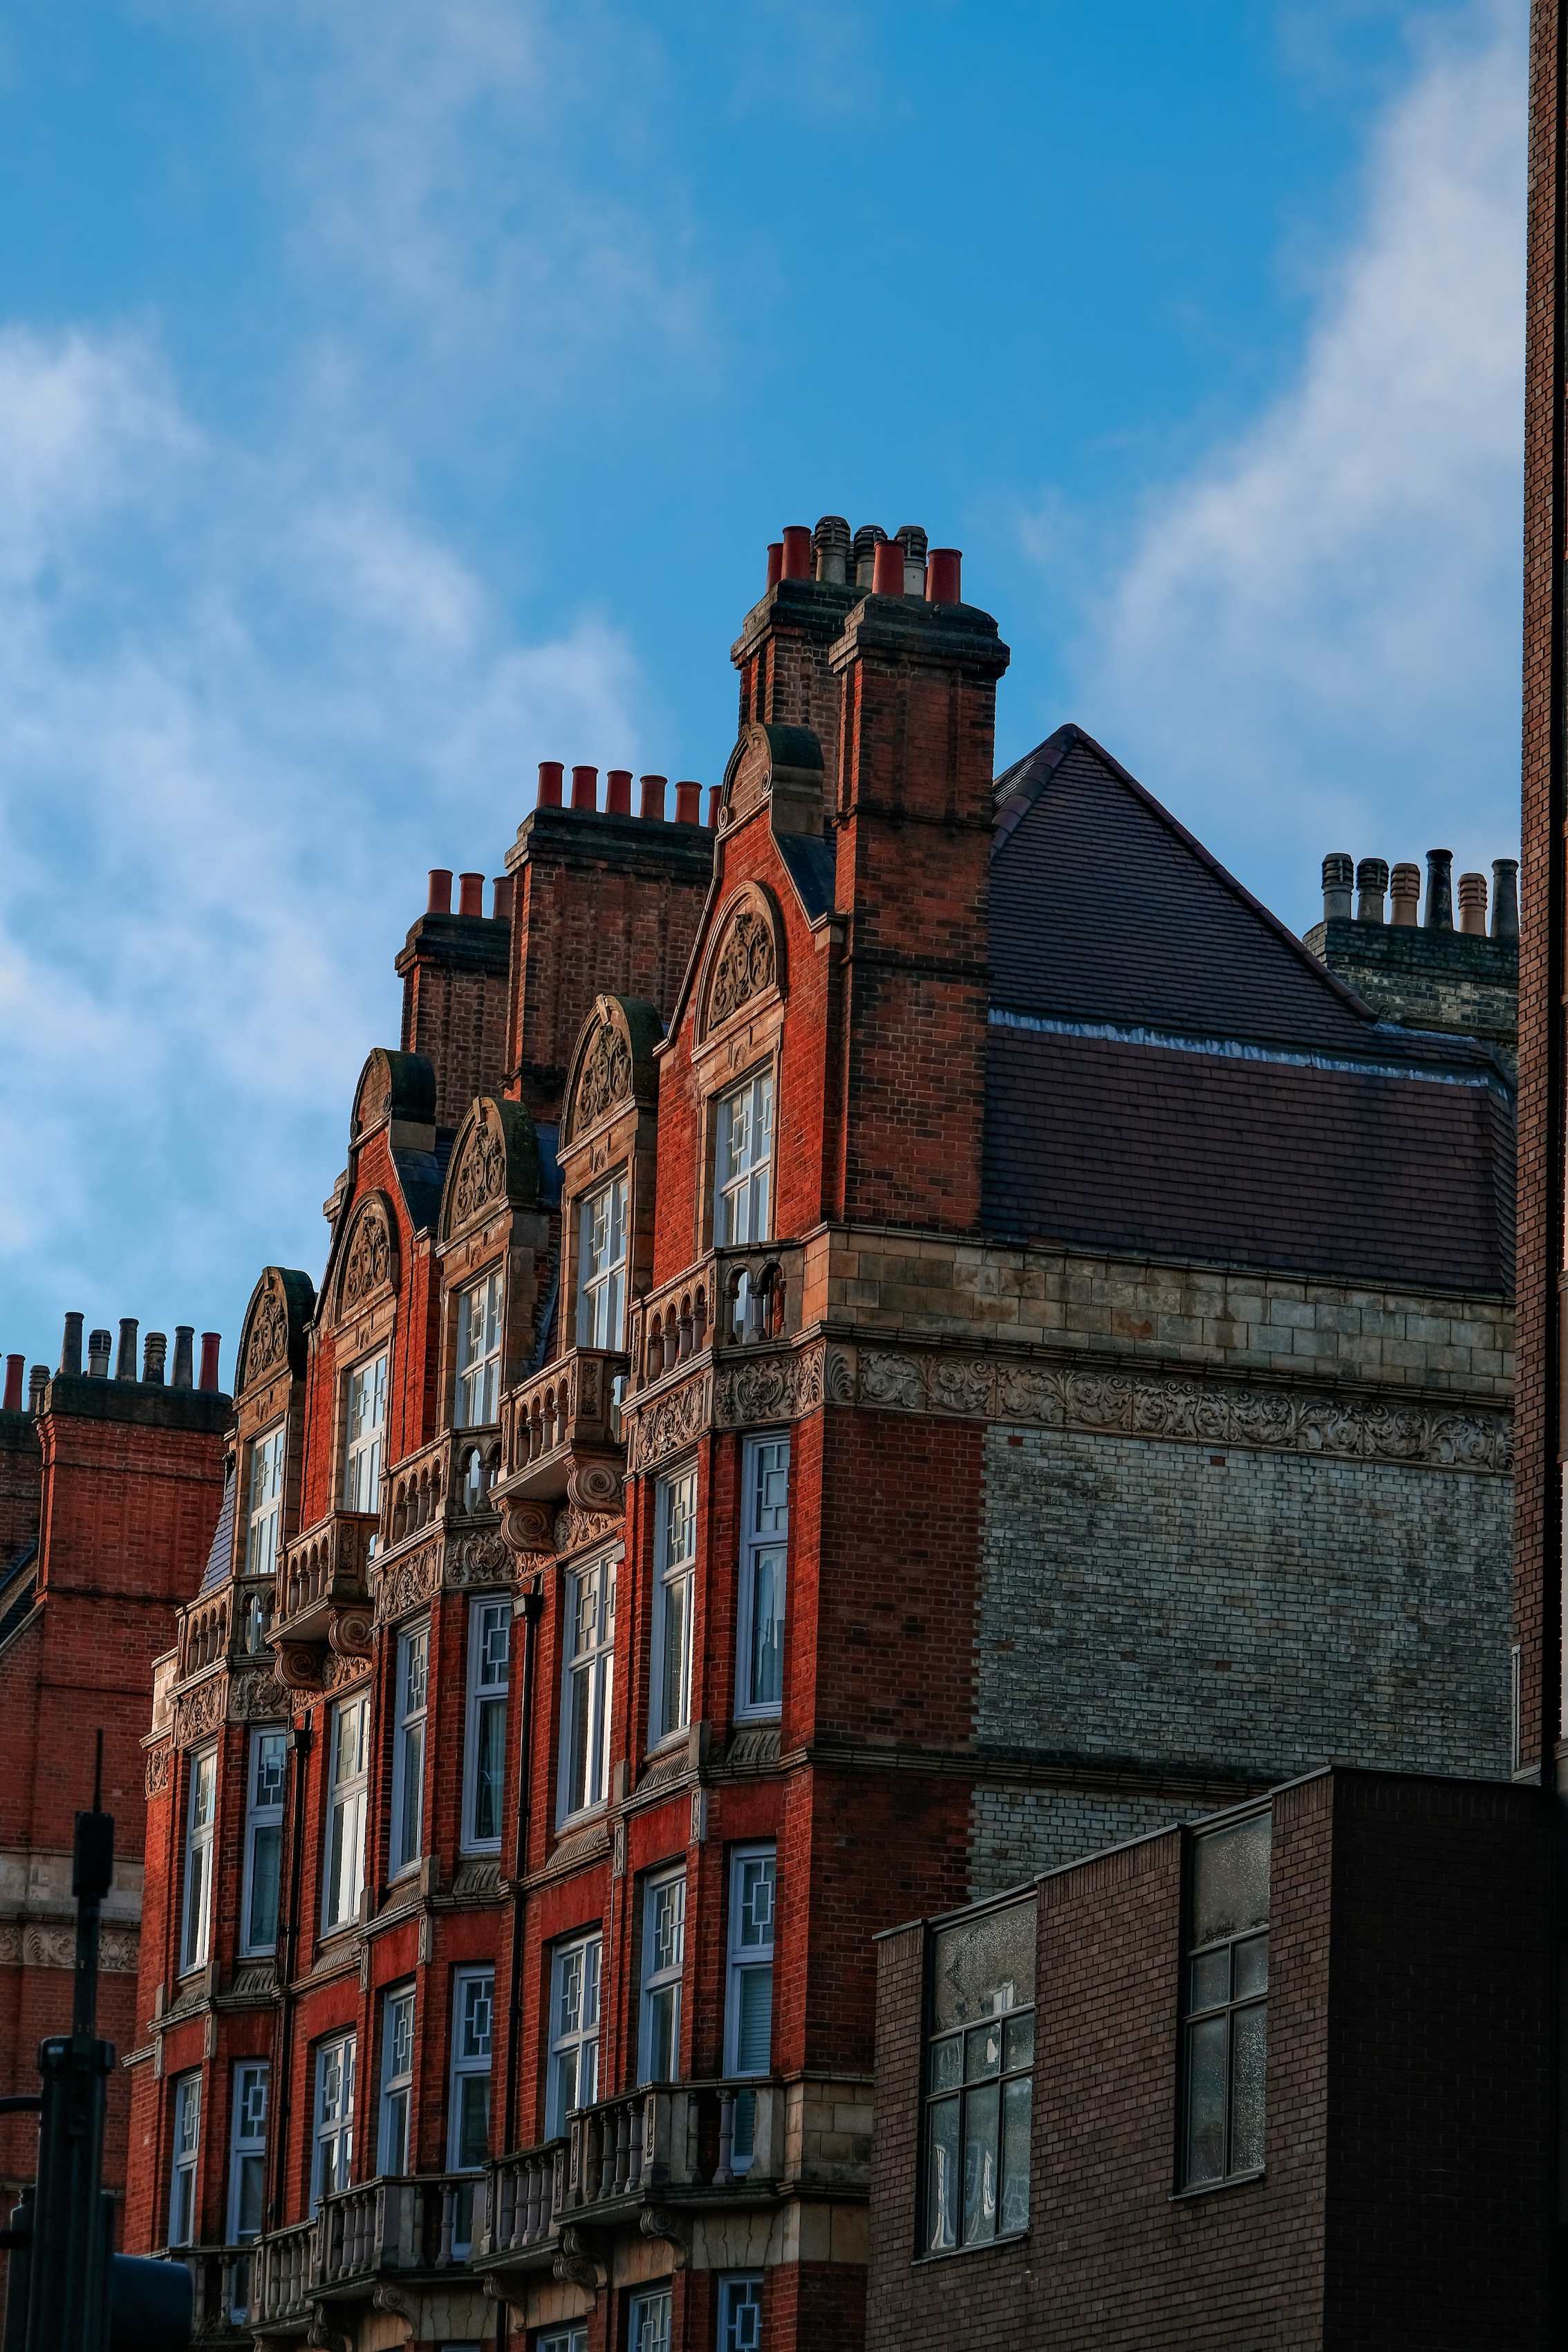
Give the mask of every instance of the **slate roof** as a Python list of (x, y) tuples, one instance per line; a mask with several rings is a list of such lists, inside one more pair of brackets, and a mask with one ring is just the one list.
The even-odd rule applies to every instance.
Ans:
[(998, 780), (991, 888), (991, 991), (984, 1214), (988, 1228), (1009, 1234), (1350, 1278), (1497, 1292), (1512, 1289), (1512, 1094), (1493, 1055), (1471, 1041), (1410, 1032), (1377, 1019), (1089, 736), (1069, 725)]

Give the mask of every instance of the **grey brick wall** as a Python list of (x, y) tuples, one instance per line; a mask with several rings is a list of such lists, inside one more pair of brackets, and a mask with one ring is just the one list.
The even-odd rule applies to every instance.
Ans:
[[(1114, 1436), (992, 1427), (986, 1435), (976, 1737), (991, 1748), (1104, 1766), (1134, 1761), (1144, 1769), (1274, 1781), (1331, 1759), (1394, 1769), (1506, 1778), (1510, 1768), (1509, 1697), (1510, 1481), (1493, 1475), (1231, 1450), (1217, 1465), (1201, 1446)], [(1200, 1807), (1071, 1790), (986, 1789), (976, 1796), (973, 1833), (975, 1884), (993, 1887)]]

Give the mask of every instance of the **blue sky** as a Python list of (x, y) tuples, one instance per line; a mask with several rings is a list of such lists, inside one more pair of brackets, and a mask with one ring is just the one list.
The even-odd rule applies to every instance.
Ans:
[(1487, 864), (1516, 841), (1525, 32), (1524, 5), (1033, 0), (756, 0), (736, 6), (532, 0), (6, 0), (0, 22), (0, 1349), (56, 1361), (62, 1311), (221, 1329), (226, 1382), (244, 1302), (263, 1263), (320, 1267), (355, 1072), (398, 1028), (393, 960), (434, 864), (498, 872), (543, 756), (719, 780), (735, 725), (728, 649), (782, 525), (834, 511), (963, 547), (965, 595), (996, 613), (1015, 657), (1000, 699), (999, 762), (1072, 717), (1098, 734), (1296, 929), (1312, 920), (1323, 851)]

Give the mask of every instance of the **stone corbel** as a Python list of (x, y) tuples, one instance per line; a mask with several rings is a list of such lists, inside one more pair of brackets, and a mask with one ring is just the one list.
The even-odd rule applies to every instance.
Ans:
[(665, 2208), (651, 2204), (643, 2206), (638, 2218), (639, 2230), (644, 2236), (668, 2242), (672, 2249), (674, 2267), (679, 2270), (687, 2266), (690, 2247), (689, 2224), (683, 2217)]
[(313, 1643), (286, 1643), (277, 1646), (278, 1675), (287, 1689), (319, 1694), (322, 1685), (322, 1654)]
[(515, 1553), (553, 1555), (555, 1551), (553, 1513), (548, 1505), (532, 1501), (509, 1499), (501, 1507), (501, 1531), (503, 1541)]
[(577, 2284), (597, 2294), (608, 2284), (608, 2269), (590, 2234), (577, 2225), (566, 2222), (561, 2227), (559, 2246), (553, 2259), (553, 2273), (559, 2281)]

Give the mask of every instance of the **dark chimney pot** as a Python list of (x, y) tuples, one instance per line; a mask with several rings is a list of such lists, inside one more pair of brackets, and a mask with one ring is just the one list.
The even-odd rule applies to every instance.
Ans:
[(572, 785), (571, 804), (574, 809), (595, 811), (597, 806), (597, 785), (598, 771), (595, 766), (574, 765), (572, 771)]
[(1452, 853), (1445, 849), (1435, 849), (1427, 852), (1427, 886), (1426, 917), (1426, 927), (1432, 929), (1453, 930), (1452, 883), (1451, 878)]
[(1492, 939), (1517, 940), (1520, 935), (1518, 888), (1519, 861), (1510, 858), (1492, 860), (1493, 883), (1491, 934)]
[(458, 875), (459, 895), (458, 915), (467, 918), (482, 918), (485, 877), (481, 872), (465, 872)]
[(144, 1384), (164, 1385), (167, 1345), (167, 1336), (160, 1332), (150, 1332), (146, 1337), (143, 1348), (143, 1361), (142, 1378)]
[(663, 821), (665, 817), (665, 808), (667, 780), (666, 776), (649, 773), (641, 777), (640, 815), (645, 819)]
[(841, 517), (829, 515), (819, 519), (814, 536), (816, 554), (816, 577), (825, 584), (844, 585), (847, 583), (852, 555), (852, 538), (847, 520)]
[(539, 778), (536, 803), (538, 807), (560, 807), (563, 803), (563, 762), (546, 761), (539, 763)]
[(107, 1378), (112, 1347), (112, 1336), (107, 1329), (96, 1329), (89, 1335), (88, 1348), (89, 1353), (88, 1376), (91, 1378)]
[(28, 1412), (36, 1417), (43, 1410), (43, 1402), (49, 1380), (48, 1367), (43, 1364), (34, 1364), (28, 1375)]
[(0, 1409), (9, 1412), (20, 1412), (22, 1408), (25, 1358), (20, 1354), (8, 1354), (5, 1358), (4, 1395)]
[(450, 914), (453, 876), (451, 869), (429, 869), (428, 878), (427, 912)]
[(682, 781), (676, 783), (676, 823), (700, 824), (700, 787), (699, 782)]
[(905, 592), (905, 568), (903, 550), (896, 540), (881, 541), (875, 550), (871, 586), (873, 593), (892, 596), (902, 596)]
[(1384, 921), (1384, 897), (1389, 883), (1389, 869), (1386, 862), (1375, 857), (1360, 860), (1356, 874), (1359, 900), (1357, 919), (1361, 921), (1381, 925)]
[(957, 604), (961, 602), (961, 550), (945, 549), (931, 549), (928, 558), (926, 574), (926, 597), (931, 603)]
[(63, 1374), (79, 1376), (82, 1369), (83, 1313), (68, 1310), (64, 1322), (64, 1332), (59, 1370)]
[(193, 1385), (193, 1360), (194, 1326), (176, 1326), (174, 1367), (172, 1383), (174, 1388), (190, 1389)]
[(217, 1391), (219, 1384), (218, 1374), (220, 1335), (215, 1332), (203, 1332), (201, 1345), (201, 1364), (199, 1386), (202, 1391)]
[(631, 813), (631, 794), (632, 771), (606, 771), (606, 788), (605, 813), (629, 816)]
[(120, 1335), (115, 1371), (115, 1380), (132, 1381), (136, 1380), (136, 1349), (139, 1318), (121, 1318), (119, 1326)]
[(876, 548), (886, 541), (886, 534), (879, 526), (863, 525), (855, 531), (853, 542), (854, 566), (854, 584), (862, 590), (869, 591), (873, 585)]
[(1322, 861), (1321, 876), (1325, 920), (1347, 919), (1351, 917), (1354, 866), (1352, 857), (1343, 853), (1331, 853)]
[(803, 579), (811, 576), (813, 569), (812, 533), (805, 526), (786, 526), (783, 533), (783, 556), (782, 575), (783, 579)]
[(784, 549), (782, 541), (769, 543), (767, 549), (766, 593), (772, 591), (776, 585), (782, 574)]
[(493, 919), (510, 921), (512, 914), (515, 887), (514, 877), (510, 876), (493, 877)]

